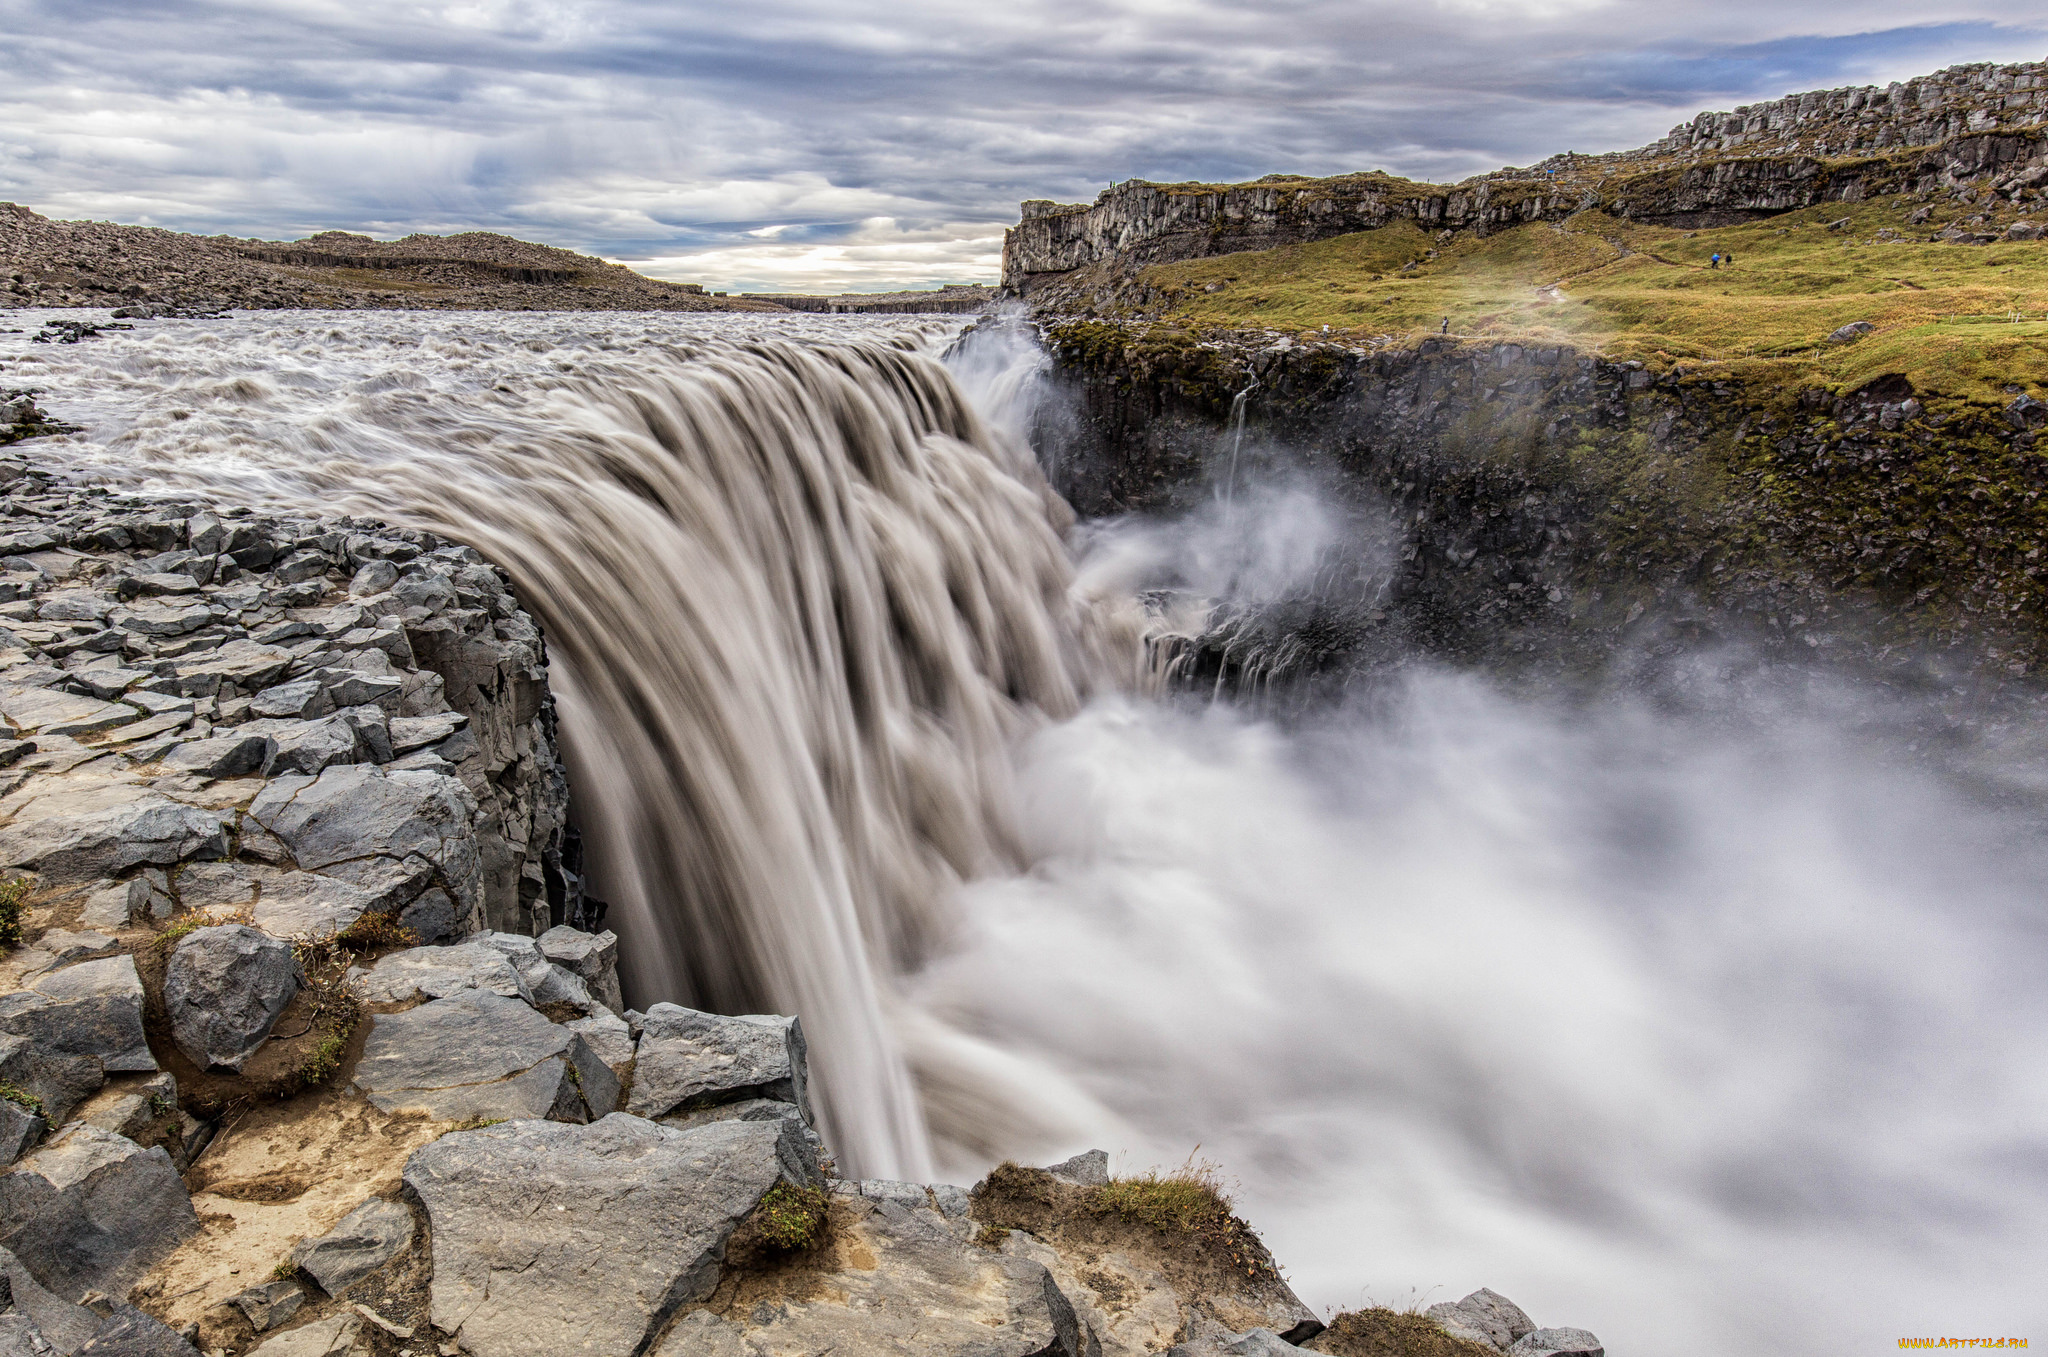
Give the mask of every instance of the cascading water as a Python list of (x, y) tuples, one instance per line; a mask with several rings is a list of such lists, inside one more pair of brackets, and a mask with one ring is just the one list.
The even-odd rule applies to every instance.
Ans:
[[(1009, 748), (1037, 720), (1068, 717), (1115, 662), (1095, 620), (1074, 604), (1053, 501), (1023, 452), (966, 405), (927, 349), (944, 331), (906, 327), (812, 343), (642, 334), (635, 345), (539, 321), (479, 338), (475, 321), (228, 328), (125, 348), (99, 388), (111, 405), (134, 380), (159, 391), (78, 464), (251, 498), (336, 505), (424, 527), (476, 546), (505, 568), (546, 631), (578, 821), (587, 839), (593, 891), (615, 909), (626, 993), (639, 1005), (667, 999), (719, 1011), (799, 1013), (816, 1055), (824, 1135), (849, 1169), (870, 1176), (929, 1179), (933, 1155), (909, 1069), (886, 1018), (893, 978), (915, 968), (945, 933), (944, 905), (960, 880), (1020, 868), (1010, 801)], [(251, 353), (275, 346), (293, 357), (248, 373)]]
[(1317, 1307), (1451, 1297), (1485, 1284), (1633, 1354), (1861, 1352), (1920, 1333), (2038, 1333), (2048, 1178), (2042, 751), (2048, 726), (2025, 706), (1972, 734), (1928, 696), (1699, 655), (1657, 691), (1568, 704), (1415, 663), (1352, 703), (1263, 722), (1234, 707), (1145, 697), (1138, 597), (1169, 631), (1333, 595), (1374, 607), (1399, 536), (1389, 521), (1263, 471), (1180, 519), (1090, 525), (1069, 537), (1019, 446), (1044, 356), (1015, 333), (950, 360), (980, 414), (933, 357), (954, 326), (838, 319), (376, 315), (183, 324), (59, 350), (0, 349), (11, 382), (39, 385), (90, 433), (37, 446), (81, 475), (213, 491), (229, 502), (339, 506), (439, 528), (505, 564), (548, 630), (579, 810), (638, 998), (802, 1013), (843, 1168), (866, 1174), (973, 1176), (992, 1162), (1104, 1146), (1126, 1167), (1180, 1161), (1197, 1142), (1241, 1179), (1240, 1204)]

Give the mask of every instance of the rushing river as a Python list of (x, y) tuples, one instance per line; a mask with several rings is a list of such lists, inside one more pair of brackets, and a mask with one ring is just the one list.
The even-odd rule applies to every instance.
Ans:
[(1487, 1284), (1547, 1322), (1594, 1328), (1617, 1354), (1861, 1353), (1921, 1335), (2048, 1337), (2047, 727), (2026, 716), (1959, 725), (1930, 698), (1703, 653), (1653, 693), (1565, 701), (1417, 662), (1347, 703), (1282, 720), (1160, 688), (1144, 645), (1159, 587), (1251, 605), (1294, 588), (1342, 539), (1328, 506), (1299, 488), (1248, 486), (1185, 519), (1071, 526), (1022, 446), (1035, 362), (1018, 345), (974, 344), (945, 365), (957, 324), (915, 318), (311, 313), (153, 324), (68, 347), (0, 333), (0, 387), (35, 386), (86, 434), (30, 446), (81, 480), (378, 515), (469, 540), (507, 568), (548, 631), (578, 814), (623, 948), (630, 999), (802, 1013), (823, 1087), (827, 1135), (850, 1172), (969, 1181), (992, 1162), (1103, 1146), (1126, 1169), (1212, 1158), (1239, 1182), (1239, 1203), (1317, 1309), (1449, 1299)]

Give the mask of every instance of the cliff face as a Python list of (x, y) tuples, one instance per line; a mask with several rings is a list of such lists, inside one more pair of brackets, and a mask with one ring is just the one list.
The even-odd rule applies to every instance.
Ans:
[(2048, 460), (2034, 449), (2048, 406), (2021, 396), (2000, 412), (1926, 397), (1895, 376), (1844, 394), (1677, 366), (1610, 361), (1564, 349), (1436, 341), (1374, 353), (1260, 337), (1200, 342), (1167, 327), (1079, 321), (1049, 331), (1069, 418), (1039, 430), (1056, 487), (1086, 515), (1193, 505), (1214, 494), (1232, 460), (1225, 436), (1235, 394), (1251, 386), (1241, 464), (1247, 483), (1276, 473), (1314, 477), (1324, 502), (1348, 505), (1360, 521), (1355, 562), (1385, 555), (1370, 590), (1294, 602), (1271, 619), (1229, 619), (1197, 641), (1192, 671), (1203, 676), (1273, 675), (1270, 656), (1283, 650), (1295, 667), (1338, 669), (1416, 648), (1452, 657), (1590, 670), (1677, 627), (1692, 639), (1718, 633), (1797, 654), (1864, 658), (1937, 654), (2002, 679), (2043, 660), (2041, 534), (2048, 529)]
[(1645, 149), (1597, 156), (1563, 154), (1526, 169), (1506, 169), (1453, 186), (1429, 185), (1376, 173), (1317, 179), (1277, 175), (1244, 185), (1156, 184), (1133, 180), (1107, 188), (1093, 204), (1024, 203), (1021, 222), (1005, 235), (1004, 291), (1034, 298), (1076, 270), (1109, 263), (1122, 272), (1158, 263), (1315, 240), (1409, 220), (1430, 229), (1489, 231), (1532, 221), (1557, 220), (1595, 206), (1637, 220), (1687, 227), (1721, 225), (1827, 202), (2001, 180), (2048, 164), (2048, 62), (2024, 65), (1960, 67), (1892, 87), (1806, 93), (1731, 113), (1705, 113)]

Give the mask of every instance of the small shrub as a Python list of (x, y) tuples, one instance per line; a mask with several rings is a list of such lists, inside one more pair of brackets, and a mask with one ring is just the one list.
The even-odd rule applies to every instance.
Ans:
[(12, 1083), (0, 1082), (0, 1098), (13, 1103), (34, 1115), (40, 1117), (44, 1115), (44, 1105), (41, 1099), (31, 1092)]
[(358, 1020), (353, 1013), (329, 1026), (319, 1042), (307, 1054), (293, 1074), (294, 1083), (302, 1087), (323, 1082), (338, 1069)]
[(821, 1238), (826, 1215), (827, 1196), (822, 1190), (781, 1182), (762, 1197), (756, 1213), (758, 1237), (767, 1244), (783, 1251), (794, 1251), (812, 1247)]
[(0, 951), (11, 951), (23, 942), (21, 917), (25, 901), (32, 884), (23, 878), (0, 884)]
[(1495, 1348), (1452, 1336), (1423, 1314), (1377, 1306), (1337, 1315), (1317, 1341), (1318, 1347), (1336, 1357), (1498, 1357)]
[(418, 935), (412, 930), (400, 926), (391, 915), (371, 912), (363, 914), (335, 936), (334, 943), (352, 952), (372, 951), (387, 947), (413, 947), (419, 944)]

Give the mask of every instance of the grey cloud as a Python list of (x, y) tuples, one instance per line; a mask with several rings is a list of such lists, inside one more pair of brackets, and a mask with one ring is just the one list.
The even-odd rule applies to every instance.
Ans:
[(1377, 168), (1442, 180), (1550, 153), (1638, 145), (1695, 112), (1804, 88), (1892, 79), (1967, 59), (2037, 59), (2048, 46), (2048, 26), (2004, 24), (1992, 4), (1956, 4), (1932, 27), (1919, 3), (1718, 4), (1550, 3), (1070, 2), (848, 4), (782, 0), (743, 5), (645, 0), (478, 0), (460, 5), (328, 0), (0, 0), (11, 77), (0, 93), (0, 193), (47, 211), (279, 237), (335, 226), (378, 233), (483, 228), (662, 262), (658, 271), (722, 286), (899, 286), (991, 273), (996, 240), (1021, 197), (1083, 198), (1122, 177), (1225, 179)]

